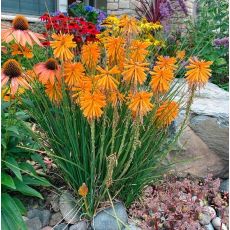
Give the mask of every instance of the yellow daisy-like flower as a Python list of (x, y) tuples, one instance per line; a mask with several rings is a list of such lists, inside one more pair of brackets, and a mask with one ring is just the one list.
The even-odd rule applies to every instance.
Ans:
[(135, 86), (137, 86), (137, 84), (142, 84), (144, 83), (146, 79), (146, 75), (145, 71), (149, 70), (150, 69), (146, 66), (150, 65), (148, 63), (144, 63), (136, 62), (132, 60), (130, 60), (124, 67), (125, 69), (122, 74), (123, 74), (124, 78), (125, 81), (134, 85)]
[(96, 118), (100, 118), (100, 117), (102, 114), (103, 113), (102, 108), (105, 107), (106, 103), (105, 96), (99, 91), (89, 92), (91, 91), (87, 91), (82, 94), (80, 94), (80, 104), (81, 110), (82, 110), (85, 117), (90, 121)]
[(181, 50), (183, 51), (177, 51), (176, 56), (177, 59), (182, 60), (184, 59), (186, 52), (185, 54), (185, 50)]
[(150, 83), (150, 85), (154, 93), (165, 93), (169, 90), (170, 84), (174, 77), (174, 75), (172, 71), (168, 69), (163, 69), (158, 66), (155, 66), (153, 72), (149, 72), (152, 74), (152, 79)]
[(102, 67), (98, 66), (97, 69), (100, 73), (101, 74), (97, 75), (98, 77), (98, 87), (105, 91), (113, 91), (117, 90), (117, 85), (120, 83), (111, 75), (119, 74), (120, 72), (116, 65), (111, 69), (110, 70), (101, 68)]
[(186, 68), (188, 69), (185, 75), (187, 81), (190, 86), (200, 87), (205, 85), (208, 81), (211, 75), (211, 71), (210, 66), (211, 66), (213, 62), (211, 61), (198, 60), (196, 57), (189, 59), (189, 64)]
[(139, 26), (141, 30), (141, 32), (145, 33), (149, 33), (154, 30), (158, 30), (163, 28), (161, 24), (160, 23), (160, 22), (157, 23), (149, 22), (145, 19), (147, 18), (144, 18), (140, 21)]
[(93, 43), (91, 42), (82, 46), (82, 48), (81, 55), (83, 64), (90, 70), (91, 70), (95, 69), (99, 60), (100, 56), (100, 49), (97, 43)]
[(163, 105), (160, 105), (156, 112), (154, 120), (156, 122), (157, 126), (162, 127), (168, 126), (175, 120), (178, 115), (179, 111), (179, 105), (177, 102), (173, 101), (166, 101), (161, 104)]
[(106, 39), (105, 46), (106, 50), (108, 55), (109, 63), (110, 66), (114, 65), (118, 65), (121, 69), (123, 66), (124, 61), (125, 53), (124, 47), (125, 41), (123, 38), (119, 37), (115, 38), (116, 37), (109, 37)]
[(64, 66), (64, 75), (65, 81), (69, 87), (71, 87), (76, 86), (78, 82), (82, 80), (82, 79), (85, 75), (84, 71), (85, 71), (83, 66), (82, 63), (78, 62), (76, 63), (65, 63)]
[(158, 57), (157, 58), (156, 65), (163, 69), (167, 69), (173, 71), (175, 71), (177, 67), (176, 64), (176, 58), (172, 57), (167, 57), (169, 56), (163, 57), (165, 56), (160, 56)]
[(139, 62), (143, 62), (145, 60), (146, 56), (147, 55), (149, 51), (147, 49), (150, 45), (151, 43), (146, 41), (134, 40), (131, 43), (131, 44), (130, 48), (131, 52), (130, 56), (132, 60)]
[(54, 49), (54, 57), (59, 58), (62, 60), (66, 61), (71, 60), (73, 59), (74, 55), (70, 50), (71, 48), (75, 48), (76, 47), (76, 43), (73, 40), (74, 36), (69, 34), (53, 34), (52, 37), (55, 40), (50, 42), (50, 46)]
[(138, 92), (131, 96), (131, 100), (129, 106), (127, 107), (131, 110), (135, 117), (138, 116), (142, 117), (148, 113), (148, 112), (152, 110), (153, 106), (152, 102), (151, 104), (151, 99), (152, 93), (149, 93), (145, 91), (140, 91), (142, 92)]
[(119, 20), (120, 22), (119, 18), (118, 18), (114, 15), (110, 15), (103, 21), (102, 25), (107, 27), (108, 28), (115, 27), (119, 25)]
[(123, 33), (128, 34), (138, 34), (139, 30), (138, 23), (137, 25), (137, 20), (133, 17), (127, 16), (129, 15), (123, 15), (120, 19), (119, 26), (121, 29)]

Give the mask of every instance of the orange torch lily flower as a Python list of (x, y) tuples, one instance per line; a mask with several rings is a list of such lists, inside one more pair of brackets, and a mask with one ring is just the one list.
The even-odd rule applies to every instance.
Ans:
[(2, 36), (2, 42), (10, 43), (10, 42), (14, 41), (20, 45), (24, 46), (25, 47), (27, 42), (30, 46), (33, 46), (35, 44), (42, 46), (40, 40), (45, 39), (43, 35), (36, 33), (35, 33), (30, 30), (29, 29), (29, 25), (28, 21), (25, 17), (21, 15), (17, 15), (14, 19), (12, 23), (12, 27), (8, 29), (3, 30), (2, 33), (1, 38)]
[(10, 93), (13, 97), (14, 96), (20, 86), (21, 86), (26, 89), (31, 88), (27, 81), (25, 79), (25, 75), (22, 71), (22, 69), (20, 65), (17, 61), (13, 59), (10, 59), (4, 63), (2, 67), (1, 76), (1, 81), (2, 87), (6, 85), (9, 81), (10, 87)]
[(83, 45), (81, 53), (82, 61), (85, 66), (90, 70), (94, 70), (92, 69), (96, 68), (98, 62), (100, 57), (100, 51), (99, 47), (97, 43), (93, 43), (91, 42), (84, 45)]
[(146, 56), (147, 55), (149, 51), (147, 49), (150, 45), (152, 43), (148, 42), (136, 40), (133, 40), (130, 47), (131, 53), (131, 55), (130, 56), (132, 60), (139, 62), (143, 62), (145, 60)]
[(71, 48), (75, 48), (76, 47), (76, 43), (73, 40), (74, 36), (69, 34), (53, 34), (52, 37), (55, 40), (50, 42), (50, 46), (54, 49), (54, 57), (59, 58), (64, 61), (71, 60), (73, 59), (74, 55), (70, 50)]
[(151, 104), (151, 99), (152, 93), (149, 93), (145, 91), (140, 91), (142, 92), (138, 92), (131, 96), (131, 100), (130, 103), (128, 107), (132, 112), (135, 116), (140, 116), (141, 118), (145, 115), (150, 111), (152, 110), (153, 106), (152, 102)]
[(100, 88), (105, 91), (113, 91), (117, 90), (117, 85), (120, 83), (111, 75), (119, 74), (120, 72), (116, 65), (111, 69), (110, 70), (101, 68), (102, 67), (98, 66), (97, 69), (100, 73), (101, 74), (97, 75), (98, 79), (99, 79), (97, 83)]
[(106, 104), (105, 97), (101, 92), (97, 91), (93, 92), (87, 91), (82, 94), (80, 94), (80, 106), (83, 111), (84, 116), (90, 121), (101, 116), (103, 112), (102, 109)]
[(188, 69), (185, 75), (187, 81), (190, 86), (200, 87), (206, 84), (211, 75), (211, 71), (210, 66), (211, 66), (213, 62), (211, 61), (198, 60), (196, 57), (189, 59), (189, 64), (186, 68)]
[(60, 81), (56, 81), (55, 84), (51, 84), (51, 83), (49, 80), (45, 85), (45, 91), (48, 96), (52, 102), (53, 101), (55, 103), (59, 104), (62, 99), (62, 90), (61, 83)]
[(155, 121), (157, 125), (157, 126), (162, 127), (168, 126), (175, 120), (178, 115), (179, 111), (179, 104), (177, 102), (173, 101), (164, 101), (157, 110), (156, 113), (155, 117)]
[(135, 86), (137, 86), (137, 84), (142, 84), (144, 83), (146, 79), (146, 75), (145, 71), (149, 70), (150, 69), (146, 66), (150, 65), (147, 63), (142, 63), (136, 62), (132, 60), (130, 60), (124, 67), (125, 69), (122, 74), (123, 74), (124, 78), (125, 81), (134, 85)]
[(82, 81), (82, 79), (85, 75), (84, 70), (85, 72), (83, 65), (79, 62), (75, 63), (65, 63), (64, 66), (64, 75), (65, 81), (69, 87), (72, 87), (77, 85), (79, 81)]
[(167, 69), (173, 71), (175, 71), (177, 67), (175, 63), (176, 63), (176, 58), (172, 57), (167, 57), (169, 56), (163, 57), (165, 56), (161, 56), (157, 57), (156, 65), (163, 69)]
[(174, 77), (174, 75), (172, 71), (168, 69), (163, 69), (158, 66), (155, 66), (153, 72), (149, 72), (152, 74), (152, 79), (150, 83), (150, 85), (154, 93), (165, 93), (169, 90), (170, 84)]

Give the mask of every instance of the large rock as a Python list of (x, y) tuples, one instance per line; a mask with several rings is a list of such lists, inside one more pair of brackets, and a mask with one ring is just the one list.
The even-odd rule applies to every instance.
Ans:
[(122, 203), (118, 202), (119, 203), (114, 204), (114, 210), (112, 207), (108, 208), (105, 209), (96, 214), (96, 215), (93, 219), (91, 225), (94, 230), (116, 230), (123, 229), (128, 222), (128, 216), (126, 210), (126, 209)]
[(211, 150), (209, 148), (201, 139), (190, 127), (186, 127), (180, 139), (180, 144), (183, 148), (179, 151), (174, 151), (169, 154), (168, 158), (170, 162), (175, 162), (174, 168), (176, 172), (180, 173), (184, 176), (188, 173), (198, 177), (205, 177), (210, 173), (216, 176), (221, 175), (221, 172), (226, 169), (223, 163), (215, 153)]
[(81, 216), (79, 205), (72, 195), (67, 191), (60, 196), (59, 204), (60, 208), (60, 211), (65, 221), (70, 224), (75, 224), (76, 222), (80, 220), (80, 214)]
[[(185, 129), (180, 139), (181, 143), (185, 144), (184, 149), (179, 155), (179, 159), (188, 160), (188, 161), (185, 165), (186, 169), (191, 168), (187, 172), (203, 177), (209, 172), (216, 176), (223, 178), (229, 178), (228, 170), (229, 171), (228, 163), (229, 147), (228, 143), (229, 137), (229, 96), (228, 92), (209, 82), (204, 88), (196, 92), (191, 108), (191, 112), (188, 124), (190, 128)], [(183, 101), (186, 101), (188, 97), (188, 89), (185, 84), (185, 89), (176, 99), (183, 97)], [(184, 117), (184, 111), (182, 110), (179, 117), (175, 122), (177, 129)], [(184, 84), (184, 80), (180, 80), (175, 84)], [(194, 173), (194, 169), (199, 170)], [(184, 166), (178, 168), (184, 169)], [(201, 160), (196, 160), (197, 157)]]

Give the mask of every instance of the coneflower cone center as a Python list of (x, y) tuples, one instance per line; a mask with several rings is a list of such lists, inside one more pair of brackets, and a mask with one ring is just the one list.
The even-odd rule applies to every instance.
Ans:
[(4, 74), (11, 78), (19, 77), (22, 73), (22, 71), (19, 64), (16, 61), (12, 60), (12, 61), (11, 60), (7, 61), (5, 64), (4, 62), (3, 69)]
[(28, 30), (29, 28), (29, 24), (27, 19), (23, 16), (16, 16), (12, 23), (14, 28), (14, 29), (19, 30), (23, 30), (21, 31), (25, 30)]
[(47, 69), (52, 70), (56, 70), (58, 66), (57, 63), (58, 62), (54, 59), (48, 59), (45, 65)]

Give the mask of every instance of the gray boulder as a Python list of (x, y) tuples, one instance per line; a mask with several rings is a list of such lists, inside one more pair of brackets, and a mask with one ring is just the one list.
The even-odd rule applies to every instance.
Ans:
[(93, 218), (91, 225), (94, 230), (119, 230), (124, 228), (128, 223), (128, 217), (125, 206), (120, 202), (118, 202), (114, 204), (114, 211), (112, 207), (106, 208), (98, 213)]
[(72, 195), (67, 191), (60, 196), (59, 204), (60, 208), (60, 211), (65, 221), (70, 224), (74, 224), (78, 221), (80, 220), (80, 210), (79, 205)]
[[(204, 178), (208, 173), (212, 173), (216, 177), (225, 178), (229, 177), (228, 171), (229, 171), (228, 163), (229, 145), (228, 147), (229, 133), (229, 121), (228, 123), (229, 115), (229, 93), (226, 91), (211, 83), (208, 83), (205, 87), (195, 93), (195, 96), (191, 107), (191, 111), (188, 123), (189, 128), (183, 132), (179, 141), (179, 145), (183, 146), (182, 151), (180, 154), (179, 160), (187, 161), (186, 168), (191, 168), (186, 172), (193, 174), (193, 167), (197, 168), (201, 172), (199, 176)], [(175, 100), (183, 99), (184, 103), (188, 98), (188, 89), (186, 83), (185, 86), (184, 91), (177, 96)], [(182, 110), (179, 117), (174, 122), (177, 131), (184, 117), (185, 112)], [(191, 150), (190, 146), (194, 148), (195, 162), (190, 160), (189, 154)], [(185, 83), (183, 80), (177, 80), (176, 84), (180, 85)], [(187, 132), (191, 133), (190, 128), (193, 132), (193, 138), (190, 138)], [(201, 165), (197, 158), (201, 159), (204, 164)], [(190, 139), (199, 139), (198, 143)], [(183, 164), (180, 168), (184, 169)]]

